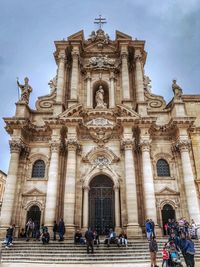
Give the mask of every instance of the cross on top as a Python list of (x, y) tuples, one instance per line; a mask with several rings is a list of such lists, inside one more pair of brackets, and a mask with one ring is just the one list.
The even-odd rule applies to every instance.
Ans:
[(100, 16), (99, 14), (99, 18), (95, 18), (95, 19), (94, 23), (97, 24), (99, 24), (99, 29), (102, 29), (102, 25), (106, 23), (107, 23), (105, 18), (102, 18), (101, 14)]

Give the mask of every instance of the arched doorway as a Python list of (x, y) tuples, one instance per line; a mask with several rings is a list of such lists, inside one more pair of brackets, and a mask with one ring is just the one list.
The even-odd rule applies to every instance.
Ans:
[(41, 213), (40, 208), (36, 205), (32, 205), (34, 206), (31, 206), (27, 213), (26, 223), (29, 219), (32, 219), (32, 221), (40, 223), (39, 224), (40, 226)]
[(89, 226), (92, 228), (96, 229), (99, 234), (107, 234), (110, 228), (114, 228), (114, 206), (114, 198), (113, 183), (111, 179), (104, 175), (100, 175), (93, 178), (94, 179), (90, 182), (89, 203)]
[(175, 216), (175, 211), (173, 207), (169, 204), (165, 204), (163, 207), (162, 212), (161, 210), (162, 215), (163, 231), (165, 235), (165, 231), (164, 226), (168, 221), (170, 219), (176, 219)]

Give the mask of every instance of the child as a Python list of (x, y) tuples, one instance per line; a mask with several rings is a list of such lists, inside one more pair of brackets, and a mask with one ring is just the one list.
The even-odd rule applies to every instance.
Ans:
[(163, 258), (162, 263), (162, 267), (164, 266), (164, 263), (166, 263), (166, 267), (168, 267), (169, 252), (168, 251), (166, 247), (166, 244), (163, 248), (162, 253), (162, 260)]

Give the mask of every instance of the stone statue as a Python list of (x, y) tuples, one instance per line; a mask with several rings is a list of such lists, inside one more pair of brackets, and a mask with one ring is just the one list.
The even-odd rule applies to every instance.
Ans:
[(95, 96), (96, 104), (97, 104), (95, 108), (106, 108), (107, 104), (105, 103), (104, 102), (104, 91), (102, 86), (100, 85), (98, 90), (97, 91)]
[(32, 87), (28, 84), (29, 80), (27, 77), (25, 77), (24, 82), (25, 82), (24, 85), (20, 84), (18, 80), (17, 79), (17, 84), (21, 90), (21, 96), (20, 101), (25, 102), (27, 105), (29, 102), (29, 98), (30, 94), (32, 91)]
[(172, 89), (174, 93), (174, 99), (180, 100), (182, 95), (182, 90), (180, 86), (178, 84), (177, 86), (176, 80), (173, 80), (172, 87)]

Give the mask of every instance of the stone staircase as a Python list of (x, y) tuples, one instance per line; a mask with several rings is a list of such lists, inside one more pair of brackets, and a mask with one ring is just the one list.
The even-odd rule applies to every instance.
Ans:
[[(34, 267), (37, 264), (81, 264), (86, 265), (90, 264), (127, 263), (150, 263), (148, 247), (148, 243), (145, 238), (144, 240), (138, 240), (130, 241), (127, 248), (125, 247), (117, 247), (116, 245), (112, 245), (108, 247), (102, 242), (99, 247), (95, 246), (94, 254), (86, 254), (86, 245), (75, 245), (71, 242), (66, 241), (62, 242), (52, 241), (47, 245), (43, 245), (40, 241), (29, 241), (29, 242), (17, 240), (15, 241), (13, 246), (8, 249), (2, 246), (1, 253), (1, 263), (34, 263)], [(200, 242), (195, 240), (196, 251), (195, 260), (200, 262)], [(161, 262), (161, 251), (165, 241), (164, 239), (157, 240), (159, 248), (158, 257), (158, 262)]]

